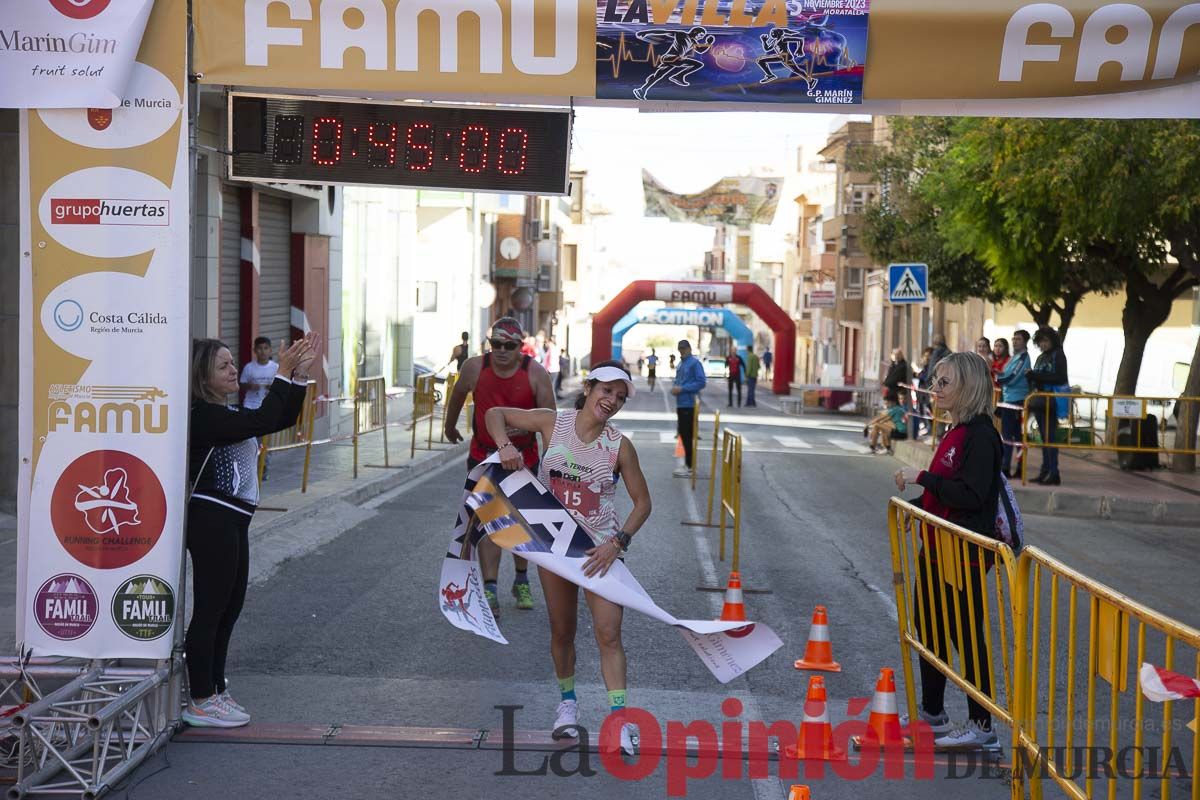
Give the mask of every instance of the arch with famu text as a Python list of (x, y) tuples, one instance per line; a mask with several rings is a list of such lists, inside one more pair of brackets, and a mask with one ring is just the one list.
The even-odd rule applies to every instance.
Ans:
[(774, 365), (772, 377), (772, 391), (777, 394), (789, 394), (789, 384), (794, 373), (796, 330), (794, 321), (758, 284), (747, 282), (683, 281), (639, 280), (630, 283), (600, 311), (593, 316), (591, 363), (595, 364), (611, 358), (613, 329), (629, 311), (641, 301), (654, 300), (710, 306), (734, 303), (748, 306), (770, 327), (774, 335), (773, 345)]

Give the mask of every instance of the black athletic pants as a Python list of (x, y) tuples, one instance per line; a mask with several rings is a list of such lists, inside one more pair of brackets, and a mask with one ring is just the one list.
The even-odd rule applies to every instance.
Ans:
[[(969, 566), (971, 589), (956, 590), (949, 583), (944, 586), (948, 608), (943, 609), (941, 586), (942, 578), (936, 562), (929, 563), (933, 571), (932, 582), (927, 582), (927, 569), (923, 553), (918, 558), (918, 583), (914, 590), (914, 608), (920, 606), (919, 616), (914, 620), (921, 642), (945, 662), (951, 664), (949, 644), (953, 643), (962, 655), (965, 677), (986, 695), (992, 697), (989, 671), (990, 655), (983, 626), (983, 591), (977, 567)], [(921, 681), (922, 706), (926, 712), (935, 715), (944, 711), (944, 696), (948, 678), (922, 657), (919, 661)], [(984, 706), (968, 696), (968, 718), (988, 730), (991, 725), (991, 714)], [(973, 605), (975, 625), (971, 631), (969, 597)], [(979, 655), (980, 667), (976, 668), (971, 638)], [(965, 643), (958, 640), (958, 621), (961, 625)], [(946, 634), (946, 623), (949, 629), (949, 643)], [(964, 586), (969, 578), (964, 577)]]
[(682, 440), (685, 454), (685, 464), (688, 469), (693, 468), (693, 430), (695, 415), (695, 407), (686, 408), (677, 407), (677, 431)]
[(248, 528), (252, 516), (199, 498), (189, 502), (186, 536), (187, 550), (191, 556), (193, 569), (193, 614), (186, 636), (185, 645), (191, 697), (200, 700), (225, 690), (225, 665), (231, 634), (243, 607), (248, 581)]

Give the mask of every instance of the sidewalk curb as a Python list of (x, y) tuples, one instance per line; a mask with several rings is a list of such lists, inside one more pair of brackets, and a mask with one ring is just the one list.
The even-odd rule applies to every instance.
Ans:
[[(433, 451), (427, 456), (402, 465), (373, 479), (361, 479), (347, 489), (324, 496), (295, 509), (273, 515), (270, 520), (259, 525), (252, 525), (249, 533), (251, 543), (267, 538), (276, 531), (294, 526), (326, 511), (331, 504), (341, 502), (354, 506), (359, 506), (380, 495), (404, 485), (457, 458), (464, 459), (469, 445), (464, 442), (447, 448)], [(292, 494), (288, 494), (264, 499), (264, 504), (268, 505)], [(317, 497), (314, 491), (310, 496)]]
[[(1123, 522), (1157, 524), (1183, 527), (1200, 525), (1200, 502), (1173, 502), (1107, 495), (1093, 495), (1055, 490), (1030, 489), (1014, 482), (1011, 487), (1023, 513), (1078, 518), (1096, 518)], [(921, 442), (902, 441), (895, 444), (895, 458), (910, 466), (925, 469), (931, 456), (930, 448)]]

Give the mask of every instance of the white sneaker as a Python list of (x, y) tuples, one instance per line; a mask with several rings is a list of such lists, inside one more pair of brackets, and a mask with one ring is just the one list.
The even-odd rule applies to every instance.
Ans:
[(226, 690), (218, 695), (218, 699), (227, 706), (234, 710), (249, 716), (247, 710), (231, 696), (227, 688)]
[(578, 709), (576, 700), (564, 700), (557, 706), (555, 723), (552, 732), (552, 738), (556, 740), (567, 738), (578, 738)]
[(984, 730), (977, 724), (970, 721), (935, 738), (934, 745), (936, 749), (955, 750), (975, 750), (998, 751), (1000, 746), (997, 734), (991, 730)]
[(640, 742), (640, 737), (637, 727), (631, 723), (624, 723), (621, 729), (620, 738), (620, 748), (622, 753), (627, 756), (633, 757), (637, 755)]
[(684, 478), (691, 478), (691, 470), (685, 467), (680, 467), (675, 469), (672, 473), (673, 477)]
[(233, 728), (245, 726), (250, 720), (250, 716), (227, 705), (221, 700), (219, 695), (214, 695), (201, 701), (191, 700), (181, 715), (183, 721), (192, 726), (201, 727)]

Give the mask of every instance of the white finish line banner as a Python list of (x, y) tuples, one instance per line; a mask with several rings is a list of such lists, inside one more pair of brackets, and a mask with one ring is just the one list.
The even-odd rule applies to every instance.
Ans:
[(587, 577), (581, 570), (593, 542), (548, 490), (544, 488), (528, 470), (504, 471), (494, 456), (469, 474), (462, 507), (442, 569), (437, 601), (445, 617), (454, 626), (507, 645), (485, 599), (475, 548), (484, 535), (496, 544), (612, 602), (640, 612), (677, 629), (717, 680), (725, 684), (762, 662), (783, 644), (774, 631), (762, 623), (679, 619), (658, 607), (621, 561), (615, 561), (606, 576)]
[[(22, 111), (19, 541), (16, 642), (36, 655), (100, 658), (166, 658), (171, 651), (182, 553), (190, 338), (188, 285), (189, 177), (185, 99), (186, 5), (181, 2), (157, 2), (119, 107)], [(100, 5), (94, 0), (37, 0), (29, 5), (81, 8)], [(128, 9), (141, 4), (113, 2)]]

